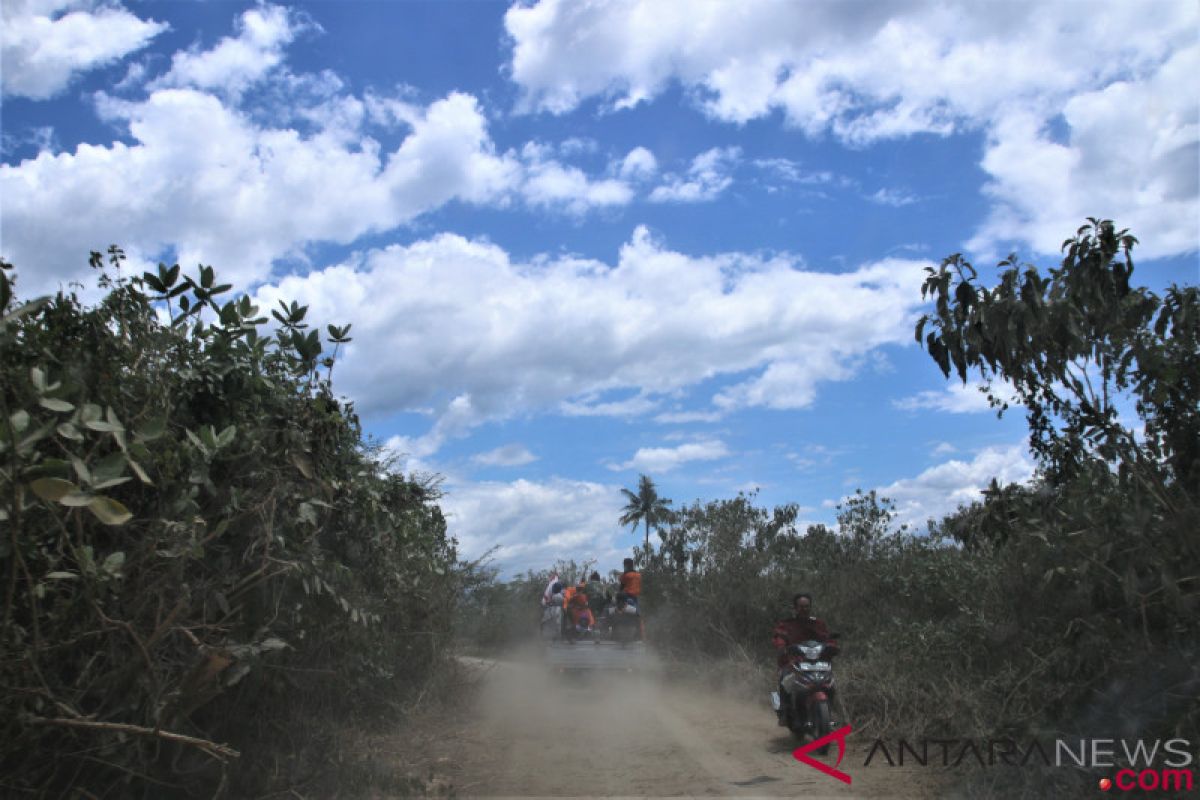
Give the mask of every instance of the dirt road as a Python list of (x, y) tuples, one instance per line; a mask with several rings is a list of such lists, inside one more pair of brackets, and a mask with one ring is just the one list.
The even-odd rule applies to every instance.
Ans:
[[(936, 771), (905, 767), (863, 766), (863, 743), (852, 743), (840, 768), (851, 775), (852, 785), (846, 785), (792, 758), (797, 743), (785, 729), (777, 727), (765, 701), (759, 704), (702, 691), (665, 680), (662, 674), (591, 676), (576, 681), (552, 677), (532, 664), (475, 662), (484, 673), (478, 719), (451, 722), (429, 745), (440, 772), (459, 796), (562, 797), (908, 797), (925, 798), (939, 795)], [(822, 761), (834, 765), (837, 747)]]

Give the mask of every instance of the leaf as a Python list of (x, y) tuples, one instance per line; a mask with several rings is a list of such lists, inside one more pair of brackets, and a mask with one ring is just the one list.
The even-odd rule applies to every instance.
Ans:
[(277, 637), (270, 637), (260, 642), (260, 647), (262, 651), (274, 651), (292, 647), (283, 640)]
[(21, 433), (27, 429), (30, 421), (29, 415), (25, 410), (20, 410), (10, 415), (10, 425), (15, 433)]
[(123, 432), (124, 428), (120, 425), (98, 419), (95, 419), (84, 422), (85, 427), (100, 432)]
[(128, 482), (133, 478), (126, 476), (124, 477), (114, 478), (95, 483), (92, 488), (97, 490), (119, 485)]
[(206, 456), (209, 454), (209, 450), (191, 430), (185, 429), (185, 434), (189, 441)]
[(59, 504), (69, 507), (81, 507), (88, 506), (96, 497), (88, 492), (80, 491), (68, 494), (58, 500)]
[(125, 553), (121, 551), (117, 551), (107, 556), (101, 566), (102, 570), (114, 575), (119, 573), (125, 562)]
[(83, 441), (84, 437), (77, 427), (73, 423), (65, 422), (57, 426), (57, 430), (60, 436), (64, 438), (76, 441)]
[(291, 455), (291, 460), (294, 465), (301, 473), (304, 477), (311, 480), (313, 477), (313, 469), (312, 464), (306, 455), (294, 451)]
[(225, 447), (232, 443), (236, 435), (236, 426), (231, 425), (222, 430), (221, 432), (217, 437), (217, 447)]
[(127, 459), (123, 452), (114, 452), (94, 463), (91, 467), (93, 478), (97, 481), (104, 481), (119, 477), (123, 474)]
[(69, 494), (80, 492), (79, 486), (69, 481), (56, 478), (47, 477), (32, 481), (29, 485), (34, 494), (44, 500), (54, 502)]
[(151, 417), (141, 424), (135, 432), (135, 439), (142, 441), (152, 441), (162, 436), (166, 432), (167, 418), (165, 412), (164, 413)]
[(127, 460), (129, 465), (142, 483), (149, 485), (153, 485), (153, 482), (140, 464), (132, 459)]
[(87, 484), (93, 483), (93, 477), (88, 467), (82, 460), (75, 456), (71, 456), (71, 463), (76, 473), (80, 480)]
[(69, 402), (57, 399), (49, 398), (40, 398), (39, 405), (52, 411), (59, 412), (69, 412), (74, 410), (75, 406)]
[(47, 387), (45, 373), (40, 368), (35, 366), (30, 369), (30, 373), (31, 381), (39, 393), (44, 392)]
[(4, 327), (10, 322), (16, 321), (22, 317), (35, 312), (50, 302), (51, 298), (48, 296), (43, 296), (17, 307), (11, 312), (0, 317), (0, 327)]
[(102, 496), (93, 497), (87, 508), (105, 525), (118, 526), (123, 524), (131, 519), (133, 515), (125, 506), (115, 499)]
[(77, 573), (66, 571), (56, 571), (48, 573), (45, 577), (46, 579), (55, 580), (74, 580), (80, 578)]

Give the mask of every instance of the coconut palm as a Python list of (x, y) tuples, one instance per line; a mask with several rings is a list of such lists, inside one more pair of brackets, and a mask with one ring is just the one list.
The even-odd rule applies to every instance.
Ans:
[(625, 488), (621, 490), (628, 500), (619, 521), (621, 525), (631, 524), (635, 530), (639, 523), (645, 523), (645, 552), (649, 555), (649, 531), (652, 526), (656, 528), (661, 524), (670, 520), (672, 513), (670, 509), (671, 500), (659, 496), (653, 481), (647, 475), (641, 474), (639, 481), (637, 493)]

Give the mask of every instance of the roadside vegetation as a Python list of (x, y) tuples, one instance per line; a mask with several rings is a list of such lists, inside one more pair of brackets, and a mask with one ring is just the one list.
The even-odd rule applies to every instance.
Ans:
[(335, 397), (331, 379), (337, 348), (350, 341), (350, 326), (308, 329), (305, 307), (274, 308), (275, 332), (247, 297), (228, 302), (211, 266), (190, 277), (175, 266), (134, 278), (121, 277), (124, 255), (117, 248), (91, 257), (105, 297), (88, 308), (73, 291), (19, 303), (10, 264), (0, 270), (0, 579), (4, 631), (0, 635), (0, 795), (64, 796), (68, 788), (86, 788), (95, 797), (246, 796), (349, 778), (337, 731), (395, 715), (444, 679), (459, 572), (433, 483), (405, 479), (363, 437), (354, 408)]

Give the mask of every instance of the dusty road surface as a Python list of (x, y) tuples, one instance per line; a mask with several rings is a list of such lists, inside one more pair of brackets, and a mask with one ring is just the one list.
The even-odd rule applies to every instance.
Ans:
[[(590, 675), (575, 679), (549, 675), (536, 663), (476, 661), (473, 666), (482, 673), (477, 718), (447, 721), (426, 752), (458, 796), (553, 797), (940, 797), (937, 771), (908, 767), (864, 766), (863, 744), (852, 741), (840, 768), (851, 775), (852, 785), (846, 785), (792, 758), (797, 743), (786, 730), (777, 726), (765, 700), (760, 704), (686, 687), (657, 673), (642, 675)], [(835, 764), (836, 745), (822, 761)]]

